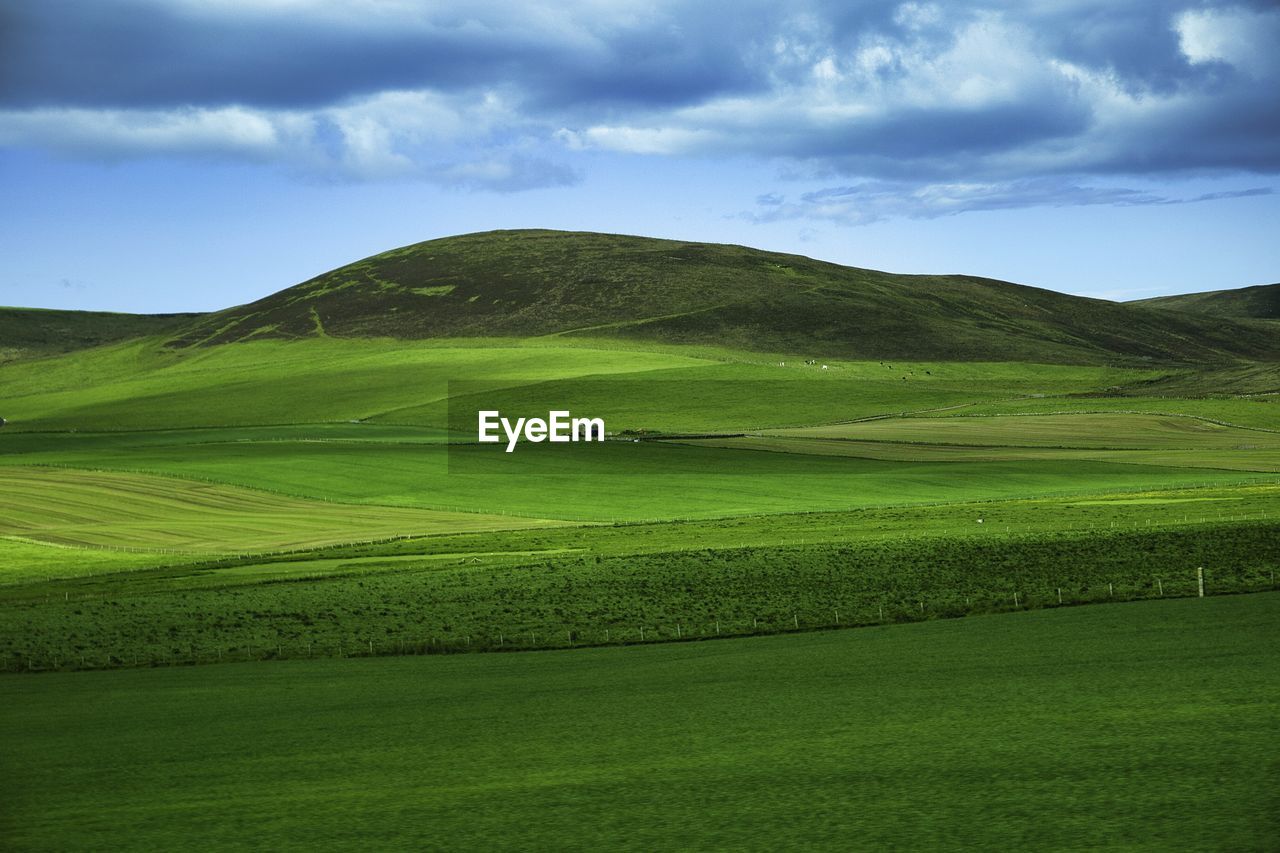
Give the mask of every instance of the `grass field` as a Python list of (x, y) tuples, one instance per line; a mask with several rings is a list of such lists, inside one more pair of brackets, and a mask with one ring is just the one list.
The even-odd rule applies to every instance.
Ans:
[(260, 491), (147, 475), (22, 467), (5, 471), (5, 490), (0, 495), (0, 535), (16, 536), (56, 544), (212, 554), (256, 552), (314, 547), (343, 542), (540, 524), (535, 520), (474, 513), (458, 513), (385, 507), (362, 507), (296, 499)]
[(100, 576), (8, 590), (0, 630), (0, 667), (12, 671), (126, 667), (271, 658), (432, 653), (641, 643), (943, 618), (1019, 609), (1196, 595), (1198, 567), (1202, 568), (1208, 593), (1219, 594), (1278, 589), (1274, 568), (1280, 560), (1278, 524), (1222, 523), (1194, 530), (1145, 528), (1070, 535), (941, 536), (833, 544), (691, 549), (605, 556), (593, 549), (530, 542), (525, 549), (455, 551), (429, 557), (383, 554), (319, 561), (304, 559), (153, 570), (126, 577)]
[[(1277, 518), (1280, 440), (1239, 413), (1272, 405), (1243, 398), (1148, 401), (1183, 414), (1108, 409), (1110, 389), (1186, 374), (1187, 369), (922, 362), (833, 362), (829, 364), (723, 349), (555, 339), (406, 342), (345, 340), (271, 341), (174, 351), (135, 341), (0, 370), (17, 417), (0, 438), (0, 585), (0, 635), (9, 668), (103, 666), (225, 656), (274, 656), (447, 646), (566, 645), (623, 639), (646, 625), (646, 642), (689, 631), (743, 633), (854, 621), (877, 622), (1001, 609), (1015, 592), (1022, 607), (1133, 597), (1186, 593), (1190, 567), (1209, 561), (1212, 593), (1269, 588), (1274, 556), (1264, 544)], [(469, 443), (468, 421), (487, 405), (528, 414), (559, 406), (606, 416), (611, 430), (645, 438), (586, 446), (524, 446), (514, 455)], [(975, 417), (969, 412), (1018, 406), (1055, 413)], [(1021, 576), (1007, 569), (1016, 560), (1031, 560)], [(1215, 556), (1192, 542), (1218, 542)]]
[[(381, 255), (244, 307), (188, 319), (0, 312), (0, 355), (0, 535), (0, 848), (338, 847), (345, 839), (426, 848), (1186, 847), (1255, 849), (1274, 839), (1274, 694), (1280, 558), (1280, 387), (1272, 322), (1249, 314), (1238, 322), (1100, 302), (968, 277), (899, 277), (732, 247), (525, 231), (438, 241)], [(521, 445), (512, 453), (474, 441), (477, 410), (529, 417), (557, 409), (606, 420), (607, 442)]]
[[(1172, 444), (1170, 448), (1066, 454), (1002, 449), (999, 454), (982, 445), (939, 445), (896, 440), (877, 443), (824, 445), (810, 440), (788, 444), (781, 438), (683, 442), (611, 442), (588, 446), (528, 446), (513, 454), (478, 446), (446, 446), (439, 431), (362, 424), (105, 434), (17, 434), (6, 436), (0, 465), (66, 466), (107, 471), (161, 474), (258, 489), (310, 500), (589, 521), (642, 520), (843, 509), (891, 504), (928, 503), (1182, 486), (1275, 479), (1278, 449), (1270, 433), (1236, 431), (1258, 441), (1258, 448), (1234, 449), (1217, 436), (1225, 427), (1174, 442), (1158, 431), (1150, 432), (1149, 447)], [(23, 481), (15, 479), (13, 500), (22, 502)], [(1108, 441), (1100, 426), (1094, 442)], [(787, 451), (774, 453), (750, 452), (762, 448)], [(1203, 442), (1199, 449), (1187, 449), (1188, 442)]]
[(7, 735), (0, 758), (5, 800), (0, 826), (10, 850), (171, 849), (197, 841), (203, 849), (341, 849), (345, 848), (562, 849), (994, 848), (1267, 849), (1280, 832), (1274, 738), (1280, 691), (1280, 594), (1020, 613), (914, 625), (715, 642), (566, 652), (252, 664), (0, 678), (0, 717)]
[(819, 438), (840, 438), (911, 443), (978, 446), (1202, 450), (1280, 450), (1280, 430), (1266, 431), (1233, 427), (1201, 419), (1147, 414), (1080, 414), (973, 418), (967, 417), (882, 419), (857, 423), (828, 425), (779, 431), (783, 435)]

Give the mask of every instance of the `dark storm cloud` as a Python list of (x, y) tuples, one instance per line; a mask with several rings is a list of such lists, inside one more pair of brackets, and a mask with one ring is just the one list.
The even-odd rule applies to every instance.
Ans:
[(117, 107), (161, 107), (238, 104), (273, 107), (311, 107), (386, 89), (457, 85), (497, 79), (522, 62), (548, 61), (548, 47), (495, 33), (462, 34), (441, 29), (410, 32), (389, 27), (343, 28), (294, 16), (232, 17), (200, 13), (145, 0), (84, 1), (52, 0), (38, 3), (16, 4), (6, 17), (12, 36), (0, 64), (0, 102), (10, 106)]
[(0, 104), (27, 108), (40, 106), (132, 108), (242, 105), (283, 108), (316, 107), (391, 89), (467, 90), (487, 86), (513, 86), (546, 103), (617, 103), (675, 105), (760, 83), (733, 39), (733, 19), (716, 18), (710, 5), (680, 21), (661, 14), (624, 22), (622, 30), (587, 19), (562, 27), (543, 25), (521, 5), (478, 7), (454, 3), (404, 7), (399, 14), (359, 16), (360, 4), (330, 5), (326, 14), (304, 15), (284, 4), (249, 14), (208, 4), (166, 3), (155, 0), (44, 0), (38, 3), (13, 3), (4, 15), (7, 48), (0, 60)]
[(1205, 0), (990, 0), (980, 3), (718, 0), (711, 2), (564, 0), (558, 3), (443, 0), (428, 4), (394, 0), (0, 0), (0, 145), (42, 148), (82, 156), (225, 155), (358, 179), (419, 178), (451, 185), (509, 190), (574, 183), (582, 173), (572, 162), (583, 149), (655, 156), (743, 156), (776, 162), (788, 174), (849, 185), (850, 180), (879, 182), (903, 197), (945, 183), (1017, 188), (1009, 197), (1090, 205), (1089, 176), (1280, 172), (1280, 8), (1262, 0), (1230, 3)]

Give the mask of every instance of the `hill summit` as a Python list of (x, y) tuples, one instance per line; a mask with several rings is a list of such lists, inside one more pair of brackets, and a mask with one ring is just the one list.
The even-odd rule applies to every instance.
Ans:
[(976, 277), (897, 275), (743, 247), (592, 233), (523, 230), (487, 232), (427, 241), (379, 254), (324, 274), (253, 303), (204, 316), (168, 341), (174, 347), (202, 346), (260, 338), (349, 337), (441, 338), (446, 337), (561, 336), (613, 337), (847, 358), (894, 358), (1092, 363), (1125, 361), (1216, 362), (1244, 359), (1280, 360), (1280, 343), (1269, 326), (1246, 320), (1226, 320), (1066, 295), (1042, 289)]

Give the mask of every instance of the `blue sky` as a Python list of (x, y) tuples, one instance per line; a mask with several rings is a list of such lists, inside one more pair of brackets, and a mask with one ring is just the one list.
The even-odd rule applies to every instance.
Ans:
[(1123, 0), (1041, 0), (976, 3), (786, 2), (416, 2), (380, 0), (0, 0), (0, 304), (141, 311), (207, 310), (245, 302), (368, 254), (433, 237), (495, 228), (551, 227), (739, 243), (898, 272), (964, 272), (1115, 300), (1280, 281), (1280, 9), (1270, 2), (1127, 2)]

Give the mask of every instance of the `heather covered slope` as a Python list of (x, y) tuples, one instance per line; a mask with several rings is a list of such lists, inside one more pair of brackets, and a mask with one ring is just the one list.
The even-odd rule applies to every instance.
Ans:
[(1234, 319), (1280, 320), (1280, 283), (1226, 290), (1158, 297), (1130, 304), (1148, 307), (1163, 308), (1215, 317)]
[(0, 363), (21, 358), (46, 356), (137, 338), (158, 335), (199, 318), (199, 314), (167, 314), (145, 315), (108, 312), (52, 310), (44, 309), (0, 307)]
[(180, 348), (263, 338), (351, 337), (440, 338), (446, 337), (583, 336), (716, 345), (827, 358), (911, 358), (921, 360), (1031, 361), (1044, 363), (1197, 362), (1280, 359), (1280, 341), (1268, 327), (1245, 321), (1237, 323), (1079, 297), (977, 277), (896, 275), (741, 247), (600, 234), (545, 231), (499, 231), (434, 240), (386, 252), (333, 271), (250, 304), (202, 317), (171, 337), (170, 345)]

